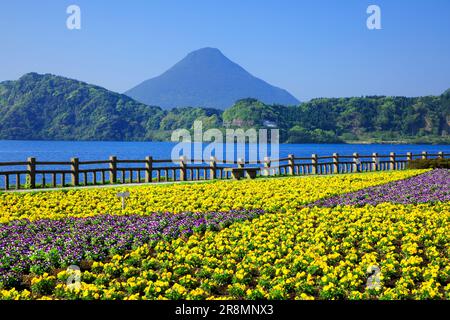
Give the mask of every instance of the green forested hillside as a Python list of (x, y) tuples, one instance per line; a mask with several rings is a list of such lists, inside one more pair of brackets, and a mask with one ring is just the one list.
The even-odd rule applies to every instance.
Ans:
[(195, 120), (203, 120), (203, 129), (214, 128), (271, 128), (276, 127), (280, 129), (282, 142), (300, 143), (367, 142), (450, 143), (450, 90), (439, 96), (432, 96), (412, 98), (375, 96), (371, 97), (336, 98), (320, 98), (295, 106), (267, 105), (255, 99), (245, 99), (237, 101), (232, 107), (224, 111), (199, 108), (178, 108), (163, 111), (160, 107), (144, 105), (128, 97), (87, 83), (48, 74), (44, 75), (29, 73), (15, 81), (0, 82), (0, 139), (95, 140), (169, 140), (172, 130), (183, 128), (191, 129)]
[(139, 103), (126, 96), (114, 93), (100, 87), (89, 85), (85, 83), (52, 75), (42, 75), (31, 73), (25, 75), (16, 81), (4, 82), (0, 84), (0, 136), (4, 139), (76, 139), (85, 140), (96, 139), (100, 140), (109, 139), (117, 140), (144, 139), (150, 130), (156, 129), (163, 114), (160, 108), (147, 106)]
[(294, 143), (303, 142), (329, 142), (356, 141), (379, 142), (389, 141), (396, 142), (431, 143), (450, 143), (450, 91), (440, 96), (431, 96), (414, 98), (400, 97), (385, 97), (381, 96), (345, 98), (326, 98), (314, 99), (297, 107), (271, 106), (266, 106), (256, 100), (250, 99), (241, 100), (223, 114), (224, 124), (232, 127), (237, 126), (245, 127), (254, 126), (264, 127), (264, 121), (271, 121), (281, 129), (283, 140)]
[(170, 134), (173, 129), (192, 126), (194, 119), (203, 117), (211, 121), (210, 117), (220, 118), (220, 112), (215, 110), (206, 110), (199, 108), (188, 108), (165, 111), (158, 107), (145, 105), (135, 101), (127, 96), (112, 92), (100, 87), (74, 80), (48, 74), (44, 75), (30, 73), (25, 75), (16, 81), (8, 81), (0, 83), (0, 139), (37, 139), (60, 140), (161, 140), (170, 139)]

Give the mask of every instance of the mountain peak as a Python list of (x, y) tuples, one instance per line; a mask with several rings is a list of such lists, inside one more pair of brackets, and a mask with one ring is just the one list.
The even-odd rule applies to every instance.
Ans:
[(196, 56), (200, 55), (213, 56), (221, 56), (225, 57), (221, 51), (217, 48), (211, 47), (205, 47), (193, 51), (188, 54), (187, 56)]
[(195, 68), (197, 73), (201, 73), (205, 76), (205, 73), (211, 73), (221, 71), (220, 69), (225, 68), (241, 68), (239, 66), (227, 58), (219, 49), (210, 47), (206, 47), (191, 52), (188, 54), (181, 60), (168, 70), (166, 72), (172, 72), (176, 71), (182, 73), (184, 68), (186, 72), (191, 72), (190, 68), (191, 69)]
[(193, 51), (171, 68), (159, 76), (145, 81), (125, 93), (131, 97), (145, 104), (156, 105), (166, 108), (194, 106), (224, 109), (232, 106), (235, 101), (246, 98), (254, 98), (268, 104), (285, 104), (292, 105), (300, 102), (285, 90), (275, 87), (253, 76), (243, 68), (229, 59), (218, 48), (206, 47)]

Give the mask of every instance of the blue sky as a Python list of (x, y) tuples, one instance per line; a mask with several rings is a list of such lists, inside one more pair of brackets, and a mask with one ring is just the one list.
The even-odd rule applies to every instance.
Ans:
[[(31, 1), (14, 0), (0, 2), (0, 81), (17, 79), (23, 74), (31, 71), (61, 75), (100, 85), (114, 91), (122, 92), (149, 78), (159, 75), (191, 51), (207, 46), (219, 48), (225, 55), (255, 75), (272, 84), (286, 89), (303, 101), (316, 97), (334, 97), (372, 95), (402, 95), (411, 96), (439, 94), (450, 87), (450, 0), (312, 0), (308, 1), (290, 0), (146, 0), (118, 1), (88, 0), (54, 1), (49, 0)], [(81, 7), (81, 30), (67, 30), (66, 25), (66, 9), (71, 3)], [(367, 7), (372, 4), (380, 5), (382, 30), (368, 30), (366, 26)]]

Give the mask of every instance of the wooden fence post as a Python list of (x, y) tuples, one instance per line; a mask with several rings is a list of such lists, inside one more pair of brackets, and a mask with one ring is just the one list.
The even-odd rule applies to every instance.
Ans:
[(427, 152), (425, 151), (423, 151), (422, 154), (422, 159), (424, 159), (424, 160), (428, 158)]
[(148, 156), (144, 159), (146, 160), (145, 164), (146, 164), (145, 178), (145, 182), (147, 183), (151, 183), (152, 181), (152, 172), (153, 160), (151, 156)]
[(339, 154), (337, 153), (333, 153), (333, 173), (337, 174), (338, 172), (339, 174)]
[(444, 159), (444, 154), (441, 150), (439, 153), (438, 151), (438, 159)]
[(293, 154), (289, 154), (288, 157), (288, 162), (289, 168), (288, 166), (289, 173), (290, 175), (294, 175), (295, 164), (294, 161), (294, 156)]
[(75, 157), (76, 158), (71, 158), (71, 172), (72, 170), (71, 177), (72, 185), (74, 186), (78, 186), (79, 184), (79, 159)]
[(114, 184), (117, 183), (117, 157), (115, 156), (110, 156), (109, 158), (110, 164), (109, 162), (110, 174), (110, 183)]
[(391, 170), (395, 170), (396, 158), (396, 156), (394, 152), (391, 152), (390, 154), (389, 169)]
[(361, 166), (360, 162), (359, 155), (358, 153), (353, 153), (353, 170), (351, 171), (356, 172), (360, 172), (360, 164)]
[(264, 175), (266, 176), (270, 176), (270, 172), (271, 162), (270, 157), (264, 157)]
[(374, 152), (373, 154), (372, 152), (372, 171), (377, 171), (379, 168), (379, 160), (378, 153)]
[(216, 170), (217, 168), (216, 157), (212, 156), (210, 158), (210, 178), (211, 180), (216, 179)]
[(407, 161), (409, 162), (413, 160), (412, 153), (413, 152), (407, 152), (406, 155)]
[[(187, 172), (186, 168), (187, 166), (186, 162), (186, 158), (185, 156), (181, 156), (180, 159), (180, 181), (186, 181), (187, 179)], [(192, 174), (193, 176), (193, 173)]]
[(404, 164), (404, 169), (405, 169), (409, 168), (409, 164), (413, 161), (413, 156), (412, 152), (407, 152), (406, 155), (406, 159), (407, 161), (405, 165)]
[(29, 186), (32, 190), (33, 189), (36, 187), (36, 159), (33, 157), (29, 157), (27, 161), (28, 162), (27, 167), (28, 174), (29, 180)]
[(311, 160), (312, 160), (311, 174), (317, 174), (318, 172), (318, 158), (317, 154), (312, 154)]
[(5, 190), (9, 190), (9, 175), (7, 174), (5, 175), (4, 176), (4, 184), (5, 184), (4, 188)]

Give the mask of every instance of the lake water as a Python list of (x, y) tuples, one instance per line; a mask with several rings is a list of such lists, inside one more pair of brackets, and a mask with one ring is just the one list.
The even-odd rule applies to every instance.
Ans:
[[(78, 157), (80, 161), (87, 160), (106, 160), (109, 156), (114, 155), (121, 159), (143, 159), (147, 156), (151, 156), (155, 159), (170, 159), (172, 149), (177, 143), (165, 142), (121, 142), (87, 141), (10, 141), (0, 140), (0, 162), (9, 161), (24, 161), (29, 157), (35, 157), (41, 161), (67, 161), (72, 157)], [(381, 144), (280, 144), (279, 149), (280, 157), (286, 157), (289, 153), (299, 157), (309, 157), (314, 153), (320, 156), (324, 156), (331, 155), (336, 152), (342, 155), (352, 155), (355, 151), (361, 155), (369, 155), (375, 152), (382, 154), (388, 154), (392, 152), (399, 154), (404, 154), (407, 152), (411, 152), (415, 154), (425, 151), (429, 153), (436, 153), (442, 151), (445, 153), (450, 153), (450, 145), (403, 145)]]

